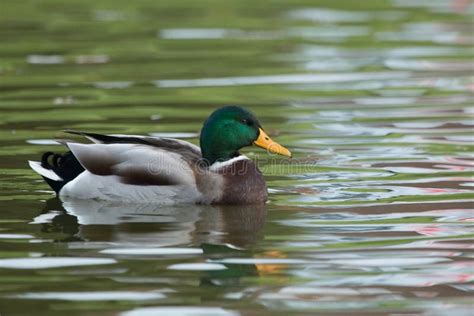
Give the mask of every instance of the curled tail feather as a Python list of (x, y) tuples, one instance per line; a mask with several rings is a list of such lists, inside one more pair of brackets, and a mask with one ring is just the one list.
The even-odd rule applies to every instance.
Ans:
[(32, 169), (41, 175), (51, 188), (57, 193), (61, 190), (63, 186), (75, 178), (85, 170), (73, 154), (73, 153), (69, 151), (63, 154), (60, 154), (49, 152), (44, 153), (41, 158), (41, 162), (29, 161), (29, 164)]

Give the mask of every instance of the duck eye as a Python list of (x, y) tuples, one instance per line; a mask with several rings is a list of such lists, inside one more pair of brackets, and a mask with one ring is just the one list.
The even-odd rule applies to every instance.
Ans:
[(254, 123), (251, 121), (246, 119), (242, 119), (241, 121), (242, 123), (247, 125), (250, 126)]

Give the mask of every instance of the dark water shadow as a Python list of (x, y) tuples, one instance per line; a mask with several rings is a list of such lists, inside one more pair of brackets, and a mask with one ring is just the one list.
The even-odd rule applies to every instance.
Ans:
[(267, 212), (267, 205), (221, 206), (197, 205), (173, 205), (133, 204), (108, 202), (93, 200), (65, 199), (54, 198), (47, 201), (45, 206), (41, 213), (35, 220), (42, 225), (42, 231), (48, 233), (59, 233), (64, 237), (56, 241), (69, 242), (79, 241), (86, 242), (107, 243), (111, 242), (125, 246), (146, 247), (175, 246), (199, 246), (207, 244), (218, 245), (229, 245), (239, 248), (250, 247), (262, 239), (262, 230), (265, 223)]

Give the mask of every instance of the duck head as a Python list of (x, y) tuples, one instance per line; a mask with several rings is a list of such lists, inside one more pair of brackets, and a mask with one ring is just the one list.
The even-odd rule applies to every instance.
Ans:
[(239, 150), (244, 147), (254, 145), (265, 149), (269, 152), (291, 157), (291, 153), (288, 149), (273, 141), (264, 131), (261, 125), (257, 119), (253, 114), (241, 107), (235, 106), (227, 106), (218, 109), (211, 114), (204, 124), (201, 132), (200, 143), (203, 158), (207, 161), (210, 165), (217, 161), (224, 161), (230, 159), (239, 155)]

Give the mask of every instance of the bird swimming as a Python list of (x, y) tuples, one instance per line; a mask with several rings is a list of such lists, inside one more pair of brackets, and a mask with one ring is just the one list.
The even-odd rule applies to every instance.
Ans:
[(185, 203), (206, 204), (263, 204), (267, 199), (267, 187), (262, 174), (252, 160), (238, 152), (241, 148), (254, 145), (265, 149), (269, 152), (291, 157), (290, 151), (274, 141), (266, 134), (256, 117), (246, 109), (236, 106), (225, 106), (214, 111), (203, 124), (200, 137), (200, 147), (182, 140), (158, 137), (129, 135), (110, 135), (73, 131), (64, 132), (83, 136), (93, 142), (86, 144), (69, 141), (65, 143), (69, 150), (63, 154), (48, 152), (44, 153), (40, 162), (29, 161), (30, 167), (41, 175), (58, 196), (65, 197), (114, 201), (171, 204)]

